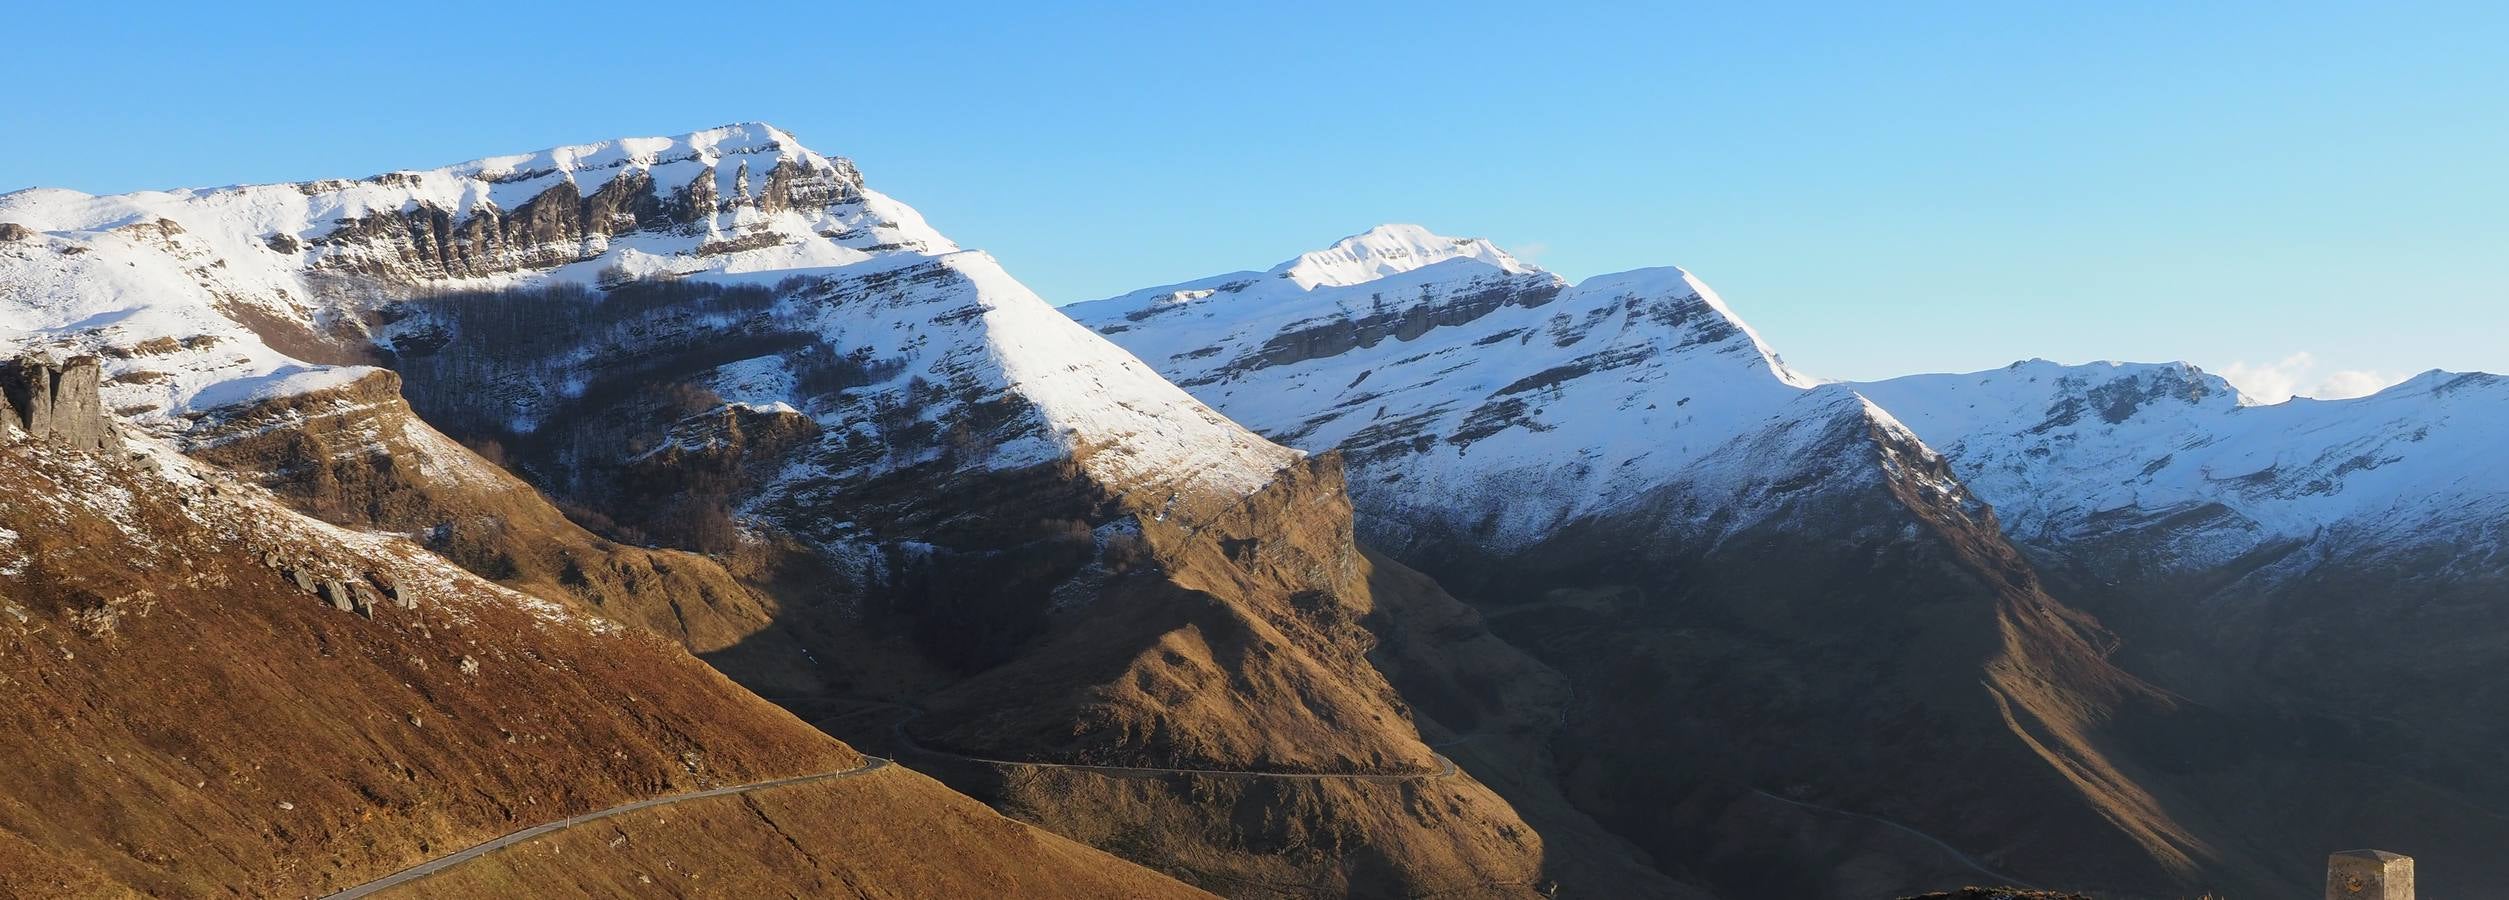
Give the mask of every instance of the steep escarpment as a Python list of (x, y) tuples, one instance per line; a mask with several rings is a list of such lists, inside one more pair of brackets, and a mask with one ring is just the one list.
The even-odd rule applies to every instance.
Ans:
[[(0, 893), (27, 896), (207, 896), (327, 893), (512, 830), (642, 797), (860, 767), (864, 758), (735, 686), (671, 644), (579, 610), (495, 587), (398, 538), (331, 527), (287, 510), (258, 489), (176, 461), (134, 460), (21, 444), (0, 449), (0, 709), (0, 756), (14, 775), (0, 789)], [(967, 847), (971, 858), (1018, 869), (1017, 881), (1187, 896), (1183, 887), (1038, 832), (980, 815), (910, 778), (848, 785), (841, 796), (850, 833)], [(1000, 871), (967, 871), (950, 859), (908, 852), (854, 868), (860, 890), (959, 893), (1003, 885)], [(720, 848), (789, 847), (799, 854), (837, 855), (862, 849), (746, 817), (718, 819), (707, 835)], [(579, 883), (561, 871), (545, 887)], [(799, 820), (834, 822), (832, 809)]]
[(407, 534), (433, 552), (509, 587), (546, 597), (574, 599), (614, 619), (675, 639), (692, 652), (710, 653), (748, 641), (768, 641), (779, 602), (770, 590), (781, 553), (771, 544), (754, 544), (746, 552), (714, 556), (629, 545), (594, 536), (569, 519), (534, 489), (419, 421), (399, 394), (400, 378), (388, 370), (368, 369), (348, 383), (221, 408), (199, 416), (187, 438), (191, 455), (252, 479), (298, 508), (339, 525)]
[[(454, 167), (449, 173), (472, 176), (484, 186), (452, 203), (427, 195), (400, 209), (374, 209), (338, 220), (331, 229), (301, 242), (317, 268), (407, 282), (476, 277), (553, 268), (603, 257), (611, 241), (647, 233), (705, 236), (723, 216), (768, 216), (787, 211), (815, 211), (864, 201), (863, 184), (850, 162), (811, 154), (771, 128), (755, 128), (657, 149), (641, 161), (633, 148), (555, 151), (520, 160), (502, 159)], [(698, 248), (700, 254), (770, 246), (782, 241), (720, 236)], [(368, 180), (380, 186), (423, 185), (425, 175), (395, 172)], [(315, 183), (307, 191), (333, 190), (334, 184)], [(752, 161), (768, 165), (754, 180)], [(586, 181), (599, 183), (586, 193)]]

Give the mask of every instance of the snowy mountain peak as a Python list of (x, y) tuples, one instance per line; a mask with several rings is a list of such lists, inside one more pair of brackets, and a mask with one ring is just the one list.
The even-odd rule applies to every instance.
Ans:
[(1601, 275), (1576, 284), (1514, 259), (1486, 242), (1442, 237), (1413, 226), (1384, 226), (1263, 273), (1240, 272), (1063, 308), (1223, 412), (1275, 440), (1310, 450), (1340, 448), (1353, 468), (1352, 495), (1379, 520), (1448, 527), (1493, 545), (1522, 545), (1567, 521), (1645, 492), (1766, 421), (1815, 382), (1791, 371), (1701, 280), (1676, 267)]
[(2222, 379), (2186, 363), (2142, 364), (2103, 362), (2072, 366), (2032, 359), (1987, 372), (1912, 376), (1856, 385), (1942, 449), (1977, 494), (1996, 505), (2015, 538), (2054, 546), (2149, 528), (2166, 533), (2167, 557), (2189, 567), (2217, 565), (2262, 547), (2343, 529), (2388, 540), (2417, 540), (2495, 521), (2506, 489), (2481, 460), (2503, 439), (2501, 410), (2509, 407), (2509, 381), (2485, 374), (2427, 373), (2365, 398), (2255, 405)]
[[(2498, 390), (2509, 385), (2509, 377), (2483, 372), (2454, 372), (2435, 368), (2423, 372), (2362, 399), (2382, 398), (2391, 400), (2412, 398), (2443, 397), (2467, 391), (2486, 390)], [(2342, 401), (2315, 401), (2320, 402), (2346, 402)]]
[[(15, 238), (0, 242), (0, 354), (42, 347), (107, 357), (107, 404), (155, 431), (186, 432), (240, 404), (353, 383), (372, 370), (339, 364), (393, 357), (397, 369), (469, 344), (505, 346), (514, 335), (459, 316), (465, 298), (549, 307), (513, 312), (548, 330), (579, 325), (581, 299), (611, 293), (688, 297), (698, 305), (737, 295), (743, 316), (704, 316), (659, 309), (640, 329), (586, 332), (585, 341), (619, 339), (609, 354), (571, 345), (548, 361), (550, 378), (496, 384), (509, 408), (500, 426), (530, 430), (539, 411), (610, 374), (604, 364), (668, 346), (746, 340), (787, 352), (709, 361), (787, 388), (753, 405), (809, 411), (842, 464), (822, 474), (858, 479), (906, 466), (940, 463), (963, 470), (1029, 467), (1081, 457), (1088, 474), (1107, 484), (1235, 497), (1258, 489), (1298, 455), (1245, 432), (1046, 304), (983, 254), (960, 249), (905, 205), (869, 189), (849, 162), (813, 152), (773, 125), (747, 122), (665, 137), (611, 139), (365, 178), (98, 197), (41, 189), (0, 196), (0, 220)], [(824, 376), (813, 390), (786, 376), (804, 369)], [(958, 443), (940, 446), (945, 425)]]
[(617, 172), (643, 170), (679, 162), (718, 167), (726, 163), (751, 168), (753, 177), (761, 178), (786, 159), (810, 171), (852, 173), (851, 163), (821, 155), (803, 146), (788, 133), (762, 122), (726, 125), (675, 136), (631, 137), (556, 147), (528, 153), (489, 157), (432, 170), (441, 174), (504, 183), (556, 175), (577, 181), (582, 190), (597, 189)]
[(1419, 225), (1385, 224), (1345, 238), (1324, 249), (1305, 253), (1270, 270), (1270, 274), (1291, 280), (1304, 290), (1321, 286), (1338, 287), (1361, 284), (1454, 259), (1473, 259), (1513, 275), (1539, 271), (1534, 267), (1521, 262), (1485, 239), (1442, 237)]

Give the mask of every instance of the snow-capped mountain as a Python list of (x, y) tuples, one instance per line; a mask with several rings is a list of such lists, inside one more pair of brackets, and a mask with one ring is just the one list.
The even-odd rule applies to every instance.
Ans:
[(1438, 526), (1477, 535), (1490, 547), (1513, 547), (1675, 479), (1720, 448), (1786, 417), (1785, 406), (1802, 392), (1857, 392), (1948, 457), (1966, 486), (1995, 507), (2012, 538), (2043, 549), (2079, 545), (2097, 536), (2152, 529), (2146, 562), (2180, 570), (2220, 566), (2262, 549), (2338, 530), (2350, 540), (2404, 546), (2444, 539), (2495, 545), (2509, 484), (2483, 461), (2509, 430), (2509, 383), (2493, 375), (2429, 373), (2360, 400), (2252, 404), (2221, 379), (2184, 364), (2066, 366), (2035, 360), (1988, 372), (1821, 386), (1789, 369), (1708, 287), (1678, 268), (1599, 276), (1573, 286), (1480, 240), (1442, 237), (1413, 226), (1384, 226), (1274, 267), (1152, 288), (1064, 309), (1234, 418), (1278, 441), (1309, 450), (1340, 449), (1351, 457), (1354, 497), (1387, 528)]
[[(913, 724), (847, 716), (850, 737), (877, 744), (906, 739), (975, 759), (1425, 778), (1400, 792), (1348, 792), (1339, 781), (1284, 782), (1283, 814), (1252, 824), (1190, 784), (1085, 777), (988, 786), (1001, 803), (1052, 810), (1060, 829), (1087, 840), (1166, 831), (1162, 850), (1112, 842), (1219, 884), (1271, 879), (1405, 895), (1470, 891), (1530, 897), (1545, 861), (1534, 832), (1503, 799), (1470, 777), (1444, 775), (1407, 703), (1369, 659), (1388, 606), (1458, 615), (1427, 579), (1381, 580), (1354, 545), (1340, 467), (1255, 436), (1045, 303), (983, 253), (959, 248), (854, 171), (769, 126), (748, 123), (672, 137), (616, 140), (359, 179), (96, 197), (42, 189), (0, 196), (0, 357), (32, 349), (103, 357), (102, 409), (339, 525), (405, 535), (506, 587), (565, 599), (680, 642), (756, 691), (803, 703), (917, 710)], [(1283, 860), (1274, 828), (1329, 833), (1344, 851)], [(1320, 277), (1363, 277), (1364, 260), (1319, 260)]]
[(1236, 273), (1067, 306), (1065, 312), (1126, 348), (1241, 423), (1286, 444), (1310, 450), (1341, 449), (1351, 461), (1353, 495), (1379, 528), (1447, 530), (1493, 546), (1521, 546), (1582, 515), (1611, 507), (1665, 481), (1728, 442), (1759, 428), (1813, 383), (1790, 370), (1706, 285), (1681, 269), (1651, 269), (1601, 276), (1576, 284), (1515, 259), (1486, 241), (1442, 237), (1415, 226), (1388, 224), (1260, 272)]
[[(1481, 608), (1501, 635), (1568, 674), (1584, 699), (1569, 731), (1588, 779), (1615, 786), (1587, 808), (1661, 857), (1717, 867), (1714, 845), (1740, 841), (1777, 860), (1808, 825), (1720, 793), (1714, 778), (1662, 772), (1667, 757), (1753, 784), (1762, 794), (1885, 817), (1971, 853), (2046, 872), (2103, 859), (2065, 878), (2135, 892), (2231, 884), (2270, 894), (2307, 878), (2275, 855), (2351, 803), (2319, 778), (2285, 810), (2184, 774), (2183, 746), (2239, 747), (2252, 774), (2362, 764), (2356, 797), (2390, 796), (2394, 745), (2417, 747), (2412, 774), (2458, 791), (2419, 808), (2467, 830), (2460, 800), (2493, 790), (2500, 730), (2473, 713), (2498, 697), (2497, 603), (2507, 479), (2483, 461), (2509, 426), (2501, 379), (2433, 373), (2364, 400), (2256, 405), (2194, 367), (2024, 364), (1996, 372), (1823, 385), (1794, 373), (1697, 279), (1673, 268), (1600, 276), (1573, 286), (1480, 242), (1389, 225), (1273, 268), (1155, 288), (1065, 309), (1240, 422), (1301, 450), (1345, 452), (1364, 533)], [(1893, 786), (1862, 784), (1791, 748), (1818, 743), (1875, 748), (1862, 767), (1893, 772)], [(1752, 895), (1870, 895), (1882, 888), (1788, 881), (1781, 865), (1739, 885)], [(2331, 712), (2296, 758), (2283, 731), (2293, 710), (2380, 710), (2374, 721)], [(2006, 807), (2052, 775), (2049, 764), (2077, 786)], [(1837, 845), (1800, 846), (1806, 871), (1838, 857)], [(1762, 814), (1781, 822), (1765, 840), (1740, 836)], [(1942, 804), (1986, 782), (1994, 794)], [(1895, 757), (1912, 739), (1944, 746)]]
[(2223, 566), (2261, 549), (2340, 534), (2349, 553), (2454, 542), (2468, 550), (2451, 564), (2498, 569), (2502, 523), (2509, 522), (2509, 481), (2492, 462), (2509, 433), (2509, 378), (2431, 371), (2369, 397), (2332, 401), (2297, 399), (2265, 406), (2249, 402), (2224, 380), (2188, 365), (2096, 363), (2074, 367), (2033, 359), (2000, 370), (1953, 375), (1922, 375), (1854, 385), (1937, 444), (1972, 488), (1997, 507), (2011, 536), (2031, 546), (2066, 552), (2137, 533), (2145, 535), (2138, 563), (2174, 573)]
[[(1019, 410), (988, 409), (996, 440), (983, 443), (983, 468), (1019, 468), (1096, 447), (1085, 463), (1105, 479), (1132, 486), (1148, 479), (1242, 495), (1260, 486), (1296, 455), (1254, 438), (1058, 314), (981, 252), (963, 250), (929, 227), (915, 211), (867, 187), (849, 161), (816, 154), (773, 127), (753, 122), (672, 137), (621, 139), (359, 179), (101, 196), (41, 188), (0, 196), (0, 220), (16, 238), (0, 244), (0, 353), (41, 346), (108, 356), (107, 405), (165, 431), (216, 408), (344, 385), (364, 372), (329, 362), (378, 362), (412, 336), (442, 338), (421, 301), (438, 296), (672, 280), (691, 284), (783, 286), (768, 308), (753, 310), (779, 332), (816, 334), (825, 348), (880, 377), (847, 387), (852, 397), (919, 392), (911, 412), (883, 420), (889, 428), (953, 422), (977, 406), (1016, 396)], [(532, 410), (596, 377), (602, 348), (586, 347), (539, 385), (513, 386), (518, 425), (528, 431)], [(853, 403), (815, 413), (828, 433), (886, 445), (898, 444)], [(750, 377), (735, 402), (802, 404)], [(871, 470), (929, 462), (929, 447), (875, 455)], [(771, 359), (723, 360), (733, 374), (772, 375)]]

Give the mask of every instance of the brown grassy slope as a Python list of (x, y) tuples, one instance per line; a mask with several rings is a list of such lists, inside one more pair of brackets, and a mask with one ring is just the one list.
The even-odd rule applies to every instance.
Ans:
[[(1193, 516), (1138, 511), (1141, 535), (1083, 570), (1107, 569), (1104, 576), (1071, 576), (1067, 565), (1020, 577), (1073, 577), (1092, 586), (1075, 604), (1045, 614), (1043, 632), (1018, 644), (1009, 660), (924, 698), (929, 712), (908, 725), (924, 744), (990, 758), (1268, 772), (1431, 773), (1441, 770), (1404, 701), (1370, 661), (1377, 641), (1362, 621), (1378, 611), (1370, 569), (1352, 542), (1338, 459), (1327, 456), (1286, 470), (1261, 493)], [(1544, 839), (1498, 796), (1468, 775), (1396, 784), (1273, 780), (1228, 776), (1127, 777), (1080, 771), (958, 766), (935, 769), (950, 783), (1029, 821), (1232, 896), (1529, 896), (1547, 882)], [(852, 727), (885, 730), (887, 723), (869, 719)]]
[[(982, 793), (1006, 813), (1164, 872), (1213, 892), (1236, 898), (1401, 897), (1539, 898), (1552, 881), (1542, 868), (1545, 839), (1521, 822), (1501, 798), (1467, 776), (1386, 783), (1203, 776), (1121, 777), (1075, 770), (1023, 769), (1002, 774), (998, 788)], [(1595, 896), (1641, 896), (1617, 892)]]
[[(1117, 777), (1083, 771), (1012, 769), (969, 775), (954, 767), (940, 770), (1012, 814), (1164, 870), (1194, 884), (1234, 897), (1525, 897), (1702, 898), (1708, 895), (1653, 870), (1639, 852), (1569, 806), (1552, 781), (1546, 743), (1567, 696), (1561, 678), (1488, 634), (1471, 610), (1401, 565), (1364, 556), (1358, 563), (1366, 590), (1346, 595), (1352, 614), (1379, 639), (1367, 657), (1422, 708), (1408, 712), (1463, 768), (1456, 777), (1390, 783), (1270, 780), (1220, 776)], [(1441, 713), (1468, 727), (1452, 728), (1421, 713)]]
[[(638, 811), (509, 848), (453, 870), (384, 894), (388, 897), (529, 897), (546, 899), (640, 897), (737, 898), (868, 898), (1013, 897), (1039, 900), (1207, 896), (1166, 878), (1052, 834), (1013, 822), (911, 770), (893, 766), (862, 778), (798, 785)], [(867, 817), (866, 810), (905, 807), (920, 814), (903, 820)]]
[[(1247, 501), (1189, 498), (1093, 482), (1073, 463), (978, 477), (914, 471), (853, 490), (846, 505), (783, 514), (842, 516), (929, 538), (942, 548), (931, 559), (893, 561), (894, 583), (873, 586), (862, 619), (790, 604), (757, 606), (773, 623), (727, 617), (750, 636), (712, 649), (708, 660), (774, 697), (870, 691), (933, 708), (915, 727), (931, 743), (991, 757), (1282, 771), (1430, 772), (1437, 768), (1398, 697), (1366, 659), (1373, 640), (1356, 621), (1370, 609), (1335, 465), (1323, 461), (1284, 472), (1282, 483)], [(622, 578), (615, 588), (529, 574), (589, 566), (579, 532), (543, 500), (412, 419), (385, 376), (351, 393), (281, 402), (235, 419), (197, 451), (204, 459), (260, 474), (294, 503), (338, 520), (414, 530), (449, 521), (458, 559), (519, 589), (599, 600), (608, 614), (674, 635), (704, 635), (679, 621), (688, 604), (670, 582)], [(1236, 808), (1203, 794), (1140, 796), (1135, 785), (1099, 785), (1056, 796), (1002, 798), (1009, 808), (1057, 811), (1032, 817), (1094, 841), (1114, 832), (1173, 830), (1175, 855), (1216, 861), (1197, 870), (1228, 875), (1278, 866), (1268, 828), (1334, 834), (1323, 850), (1295, 857), (1301, 883), (1359, 882), (1376, 895), (1493, 881), (1530, 884), (1541, 860), (1539, 838), (1495, 796), (1467, 779), (1429, 791), (1433, 804), (1397, 792), (1308, 788), (1284, 821), (1255, 821), (1241, 834)], [(1144, 520), (1147, 533), (1124, 549), (1099, 548), (1081, 523), (1130, 514)], [(1087, 588), (1076, 608), (1049, 610), (1053, 590), (1095, 559), (1125, 570)], [(801, 578), (794, 593), (848, 594), (854, 585)], [(821, 664), (788, 672), (760, 661), (801, 661), (806, 646)], [(701, 556), (620, 548), (658, 560), (705, 562)], [(1138, 862), (1170, 863), (1132, 843)]]
[[(482, 582), (404, 542), (339, 531), (286, 511), (246, 488), (219, 489), (119, 462), (19, 446), (0, 454), (0, 724), (0, 884), (0, 896), (314, 894), (359, 882), (520, 827), (649, 795), (860, 766), (862, 757), (740, 689), (664, 640)], [(996, 848), (995, 859), (1032, 862), (1027, 878), (1079, 879), (1114, 863), (1031, 851), (1047, 838), (969, 825), (969, 814), (934, 815), (932, 794), (906, 779), (884, 781), (847, 809), (865, 825)], [(292, 570), (334, 580), (376, 576), (415, 605), (377, 604), (370, 619), (323, 604), (293, 583)], [(1000, 880), (980, 872), (969, 879), (947, 855), (919, 854), (888, 865), (907, 885), (959, 884), (972, 892)], [(765, 844), (772, 831), (727, 824), (721, 840)]]
[(1375, 641), (1358, 622), (1369, 602), (1335, 458), (1286, 468), (1271, 486), (1202, 521), (1139, 515), (1148, 562), (1107, 581), (1085, 607), (1055, 615), (1047, 633), (1008, 664), (983, 672), (930, 699), (930, 720), (915, 727), (937, 745), (998, 758), (1290, 772), (1431, 772), (1437, 769), (1400, 699), (1365, 657)]

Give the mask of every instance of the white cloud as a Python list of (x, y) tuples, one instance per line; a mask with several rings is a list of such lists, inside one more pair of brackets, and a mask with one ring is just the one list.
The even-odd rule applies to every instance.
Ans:
[(2392, 376), (2370, 370), (2349, 369), (2320, 372), (2318, 362), (2312, 353), (2299, 352), (2274, 362), (2256, 364), (2240, 361), (2221, 368), (2218, 373), (2251, 399), (2261, 403), (2279, 403), (2296, 396), (2333, 400), (2366, 396), (2404, 380), (2399, 376)]
[(2366, 370), (2340, 370), (2327, 374), (2309, 395), (2321, 399), (2346, 399), (2371, 395), (2404, 379)]

